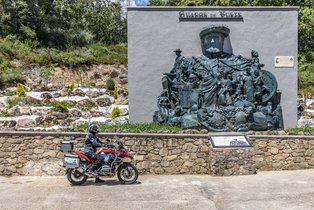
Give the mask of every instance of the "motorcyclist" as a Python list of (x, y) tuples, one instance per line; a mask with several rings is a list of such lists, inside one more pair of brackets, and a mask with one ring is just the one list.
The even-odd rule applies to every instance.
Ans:
[(96, 177), (95, 183), (96, 182), (105, 182), (99, 178), (97, 172), (97, 171), (102, 165), (104, 161), (103, 157), (97, 154), (97, 148), (101, 147), (105, 147), (106, 145), (99, 140), (96, 135), (99, 131), (98, 132), (98, 127), (96, 124), (92, 124), (89, 128), (89, 131), (85, 138), (84, 147), (84, 153), (87, 157), (91, 158), (96, 159), (91, 168), (91, 169), (90, 173)]

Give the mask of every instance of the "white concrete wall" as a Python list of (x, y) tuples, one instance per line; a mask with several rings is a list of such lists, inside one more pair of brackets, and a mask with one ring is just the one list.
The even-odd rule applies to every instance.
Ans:
[[(129, 76), (129, 110), (130, 122), (151, 122), (153, 118), (153, 114), (157, 109), (157, 98), (161, 92), (161, 82), (162, 74), (170, 71), (174, 63), (175, 57), (173, 50), (180, 47), (183, 56), (201, 55), (201, 45), (199, 37), (199, 33), (203, 27), (211, 25), (227, 25), (230, 29), (230, 34), (226, 41), (225, 48), (226, 52), (232, 50), (235, 55), (239, 54), (245, 57), (251, 58), (251, 50), (255, 50), (259, 52), (260, 60), (265, 66), (263, 69), (270, 71), (276, 76), (279, 88), (282, 92), (281, 103), (283, 110), (284, 123), (285, 127), (295, 127), (297, 122), (297, 42), (297, 31), (298, 7), (261, 7), (257, 8), (249, 7), (228, 8), (216, 7), (164, 7), (160, 8), (156, 7), (137, 7), (135, 8), (128, 8), (128, 57), (129, 61), (128, 68)], [(226, 11), (241, 12), (243, 16), (243, 21), (205, 21), (179, 22), (179, 11), (206, 11), (209, 13), (216, 13), (219, 11)], [(274, 68), (274, 56), (288, 56), (290, 55), (294, 56), (295, 63), (293, 68)]]

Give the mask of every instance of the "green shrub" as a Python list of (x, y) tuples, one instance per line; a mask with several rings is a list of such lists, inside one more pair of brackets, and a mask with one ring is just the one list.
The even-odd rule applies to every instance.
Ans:
[(25, 89), (24, 88), (22, 84), (20, 83), (18, 83), (16, 89), (16, 95), (19, 97), (25, 97), (26, 95)]
[(23, 76), (21, 71), (18, 69), (6, 68), (1, 70), (1, 67), (0, 70), (0, 82), (4, 83), (21, 82), (23, 80)]
[(115, 100), (116, 99), (118, 98), (118, 92), (117, 87), (114, 87), (114, 96), (113, 94)]
[(59, 112), (64, 113), (68, 112), (68, 104), (64, 101), (60, 101), (62, 102), (58, 102), (51, 105), (54, 107), (53, 110)]
[(107, 48), (102, 44), (93, 44), (89, 46), (90, 49), (92, 53), (95, 57), (104, 57), (104, 56), (109, 54), (109, 52)]
[(72, 93), (74, 89), (74, 85), (75, 85), (73, 78), (69, 87), (69, 92)]
[(106, 88), (109, 90), (114, 90), (115, 86), (115, 83), (113, 79), (109, 78), (106, 82)]
[(114, 119), (120, 116), (120, 109), (118, 107), (114, 107), (111, 113), (111, 117)]
[(5, 96), (14, 96), (16, 94), (12, 91), (8, 90), (5, 92)]
[(23, 103), (25, 98), (19, 97), (10, 97), (9, 99), (8, 97), (6, 101), (8, 105), (8, 108), (11, 108), (21, 103), (22, 101)]

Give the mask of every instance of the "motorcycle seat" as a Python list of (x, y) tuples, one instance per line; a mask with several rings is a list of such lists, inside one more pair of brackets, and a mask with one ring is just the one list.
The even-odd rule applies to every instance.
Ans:
[(95, 162), (96, 160), (92, 158), (87, 157), (87, 156), (80, 152), (72, 152), (72, 154), (78, 155), (80, 157), (85, 160), (89, 162)]

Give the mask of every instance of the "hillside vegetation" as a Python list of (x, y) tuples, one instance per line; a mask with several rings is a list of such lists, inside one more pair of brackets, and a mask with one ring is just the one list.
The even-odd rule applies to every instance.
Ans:
[[(127, 23), (126, 16), (122, 11), (121, 5), (108, 0), (66, 0), (1, 0), (0, 6), (0, 87), (5, 87), (8, 83), (15, 86), (19, 82), (24, 82), (20, 67), (15, 66), (13, 60), (21, 60), (25, 65), (32, 64), (38, 64), (48, 72), (56, 66), (76, 67), (82, 65), (101, 64), (127, 64)], [(304, 95), (314, 96), (314, 30), (314, 0), (212, 0), (208, 1), (198, 0), (151, 0), (149, 5), (156, 6), (249, 6), (300, 6), (298, 27), (299, 33), (299, 92)]]

